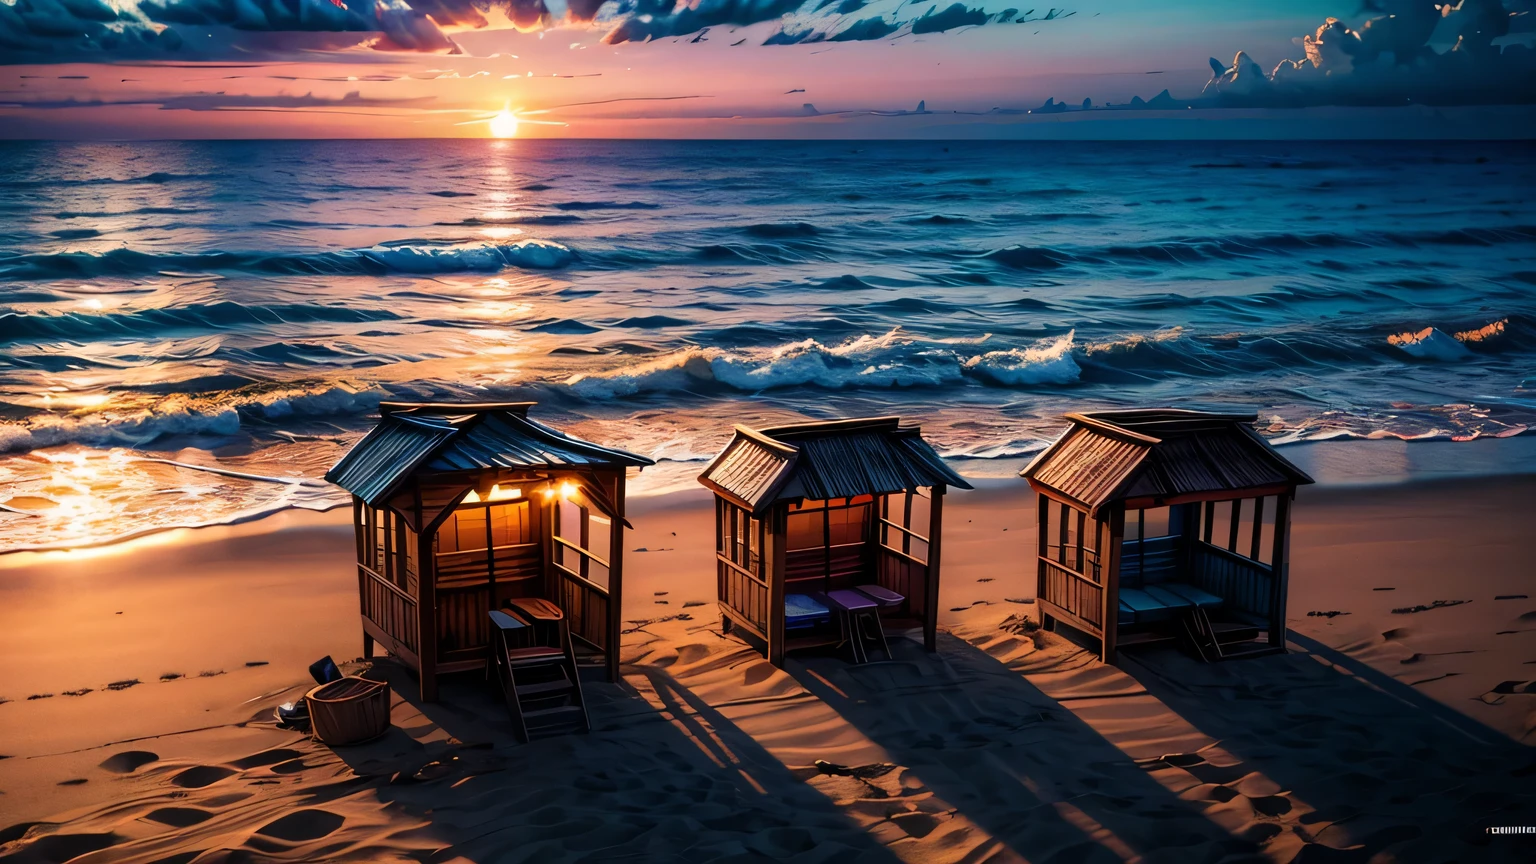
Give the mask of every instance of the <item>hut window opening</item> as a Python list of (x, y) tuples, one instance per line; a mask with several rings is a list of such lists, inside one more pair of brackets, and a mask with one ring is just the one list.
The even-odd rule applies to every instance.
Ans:
[(608, 564), (612, 523), (611, 518), (596, 512), (574, 499), (577, 491), (573, 484), (563, 483), (561, 496), (555, 509), (554, 550), (555, 563), (566, 572), (577, 576), (604, 590), (609, 588), (609, 571)]
[(880, 519), (879, 542), (887, 548), (903, 553), (925, 563), (928, 555), (928, 541), (925, 535), (929, 529), (931, 501), (929, 497), (915, 491), (892, 493), (882, 497), (880, 507)]

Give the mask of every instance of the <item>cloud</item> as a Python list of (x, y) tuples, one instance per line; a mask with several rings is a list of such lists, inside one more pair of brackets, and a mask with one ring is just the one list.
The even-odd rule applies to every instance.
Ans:
[(0, 0), (0, 64), (86, 61), (280, 59), (311, 52), (356, 49), (459, 54), (449, 31), (487, 27), (504, 18), (525, 31), (560, 24), (588, 25), (605, 30), (604, 42), (613, 44), (701, 34), (710, 27), (741, 27), (773, 21), (785, 22), (762, 44), (876, 40), (906, 32), (925, 35), (980, 24), (1048, 20), (1072, 14), (1053, 8), (1037, 19), (1010, 9), (995, 13), (957, 3), (941, 9), (935, 5), (922, 14), (903, 0), (889, 14), (868, 16), (849, 24), (849, 18), (874, 0), (331, 0)]
[(16, 101), (0, 102), (4, 107), (48, 110), (111, 107), (156, 107), (162, 110), (213, 111), (242, 111), (320, 109), (350, 109), (377, 107), (407, 107), (433, 101), (433, 97), (395, 99), (364, 97), (356, 90), (338, 98), (319, 97), (311, 94), (297, 95), (260, 95), (205, 93), (108, 100), (81, 100), (77, 99)]
[(838, 16), (830, 20), (816, 19), (809, 22), (794, 20), (787, 22), (765, 40), (763, 45), (787, 45), (835, 42), (869, 41), (910, 34), (917, 35), (940, 33), (964, 27), (988, 24), (1031, 23), (1061, 19), (1076, 14), (1052, 7), (1039, 17), (1032, 8), (1021, 15), (1018, 9), (1010, 8), (997, 13), (988, 12), (982, 7), (970, 8), (958, 2), (942, 9), (937, 5), (931, 6), (922, 15), (915, 17), (900, 15), (907, 4), (903, 2), (888, 18), (882, 15), (863, 18), (845, 27), (841, 26), (845, 16), (864, 8), (868, 3), (864, 0), (818, 0), (817, 12), (835, 5)]
[(1493, 45), (1512, 31), (1530, 30), (1536, 0), (1468, 0), (1438, 6), (1430, 0), (1379, 0), (1365, 4), (1369, 11), (1383, 13), (1354, 30), (1337, 18), (1329, 18), (1313, 33), (1298, 40), (1305, 57), (1283, 60), (1268, 74), (1245, 52), (1238, 52), (1230, 66), (1212, 58), (1213, 77), (1205, 88), (1203, 102), (1222, 107), (1394, 106), (1413, 103), (1435, 105), (1516, 104), (1536, 102), (1536, 53), (1524, 44)]

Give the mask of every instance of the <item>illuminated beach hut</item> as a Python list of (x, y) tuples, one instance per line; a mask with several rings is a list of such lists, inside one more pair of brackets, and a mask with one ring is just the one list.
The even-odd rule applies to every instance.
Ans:
[(1021, 472), (1038, 495), (1038, 554), (1033, 566), (1043, 625), (1052, 630), (1061, 621), (1099, 642), (1102, 660), (1113, 663), (1119, 646), (1166, 640), (1182, 640), (1208, 661), (1284, 650), (1291, 504), (1298, 486), (1314, 482), (1252, 430), (1256, 416), (1169, 409), (1146, 409), (1067, 414), (1070, 428)]
[[(877, 614), (876, 629), (883, 634), (882, 620), (921, 626), (926, 649), (934, 651), (940, 577), (943, 499), (948, 487), (972, 488), (926, 444), (917, 426), (903, 426), (896, 416), (798, 424), (760, 430), (737, 426), (734, 437), (698, 479), (715, 494), (717, 590), (724, 629), (741, 631), (764, 643), (767, 659), (780, 666), (788, 649), (843, 640), (832, 613)], [(827, 609), (827, 597), (854, 590), (874, 600), (875, 611)]]
[(352, 494), (365, 657), (377, 643), (419, 674), (423, 700), (434, 701), (438, 674), (482, 668), (487, 661), (491, 619), (487, 614), (514, 599), (542, 598), (560, 607), (576, 645), (602, 658), (610, 680), (617, 677), (621, 606), (625, 485), (627, 469), (654, 464), (645, 457), (575, 438), (529, 418), (530, 403), (381, 403), (379, 424), (351, 449), (325, 477)]

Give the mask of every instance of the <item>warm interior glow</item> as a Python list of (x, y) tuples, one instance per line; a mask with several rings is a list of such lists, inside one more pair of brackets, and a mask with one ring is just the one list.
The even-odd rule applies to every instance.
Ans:
[(576, 492), (578, 487), (568, 482), (561, 483), (560, 492), (562, 498), (569, 498)]
[(544, 499), (549, 500), (553, 498), (555, 494), (555, 489), (551, 486), (546, 486), (543, 491)]
[(482, 500), (476, 491), (471, 490), (461, 503), (477, 503)]
[(492, 487), (487, 499), (489, 501), (494, 501), (516, 499), (522, 497), (522, 490), (519, 488), (510, 488), (504, 489), (497, 484)]
[(515, 113), (505, 108), (489, 120), (489, 129), (492, 137), (502, 139), (515, 137), (518, 131), (519, 121)]

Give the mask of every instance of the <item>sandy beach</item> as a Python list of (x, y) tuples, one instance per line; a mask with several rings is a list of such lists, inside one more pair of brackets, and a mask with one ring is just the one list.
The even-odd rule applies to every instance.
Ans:
[(349, 513), (288, 513), (240, 526), (168, 532), (107, 549), (0, 556), (0, 835), (0, 861), (923, 861), (1532, 861), (1536, 838), (1487, 835), (1487, 826), (1536, 825), (1536, 554), (1527, 541), (1536, 477), (1304, 489), (1295, 510), (1289, 654), (1206, 666), (1168, 649), (1129, 654), (1119, 668), (1104, 666), (1067, 638), (1034, 630), (1033, 577), (1021, 568), (1034, 543), (1033, 501), (1022, 481), (990, 481), (947, 504), (939, 653), (896, 639), (894, 660), (856, 667), (833, 655), (796, 655), (779, 671), (737, 639), (722, 636), (715, 606), (708, 497), (701, 491), (630, 500), (622, 683), (587, 682), (593, 732), (515, 745), (501, 707), (476, 673), (445, 680), (441, 703), (420, 705), (411, 678), (387, 661), (348, 665), (394, 684), (393, 730), (375, 743), (334, 751), (272, 724), (272, 709), (308, 689), (307, 664), (326, 653), (345, 661), (361, 654)]

